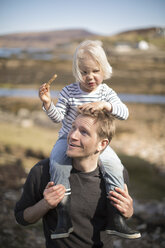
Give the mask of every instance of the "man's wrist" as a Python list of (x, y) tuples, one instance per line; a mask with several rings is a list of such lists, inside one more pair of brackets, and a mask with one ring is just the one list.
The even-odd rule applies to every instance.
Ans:
[(44, 206), (45, 210), (49, 210), (48, 211), (52, 209), (51, 205), (47, 202), (47, 200), (43, 198), (43, 208)]

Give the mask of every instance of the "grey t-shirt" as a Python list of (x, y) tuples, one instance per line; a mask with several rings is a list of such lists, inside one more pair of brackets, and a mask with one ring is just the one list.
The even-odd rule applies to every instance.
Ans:
[[(89, 173), (85, 173), (72, 169), (70, 180), (71, 187), (72, 191), (71, 198), (71, 214), (74, 231), (70, 234), (69, 238), (59, 239), (55, 240), (51, 240), (50, 237), (51, 232), (55, 229), (57, 220), (57, 215), (55, 210), (50, 210), (43, 218), (43, 225), (47, 248), (112, 248), (112, 236), (106, 234), (105, 230), (107, 217), (106, 204), (107, 199), (106, 196), (105, 185), (99, 169), (98, 167), (97, 169)], [(49, 170), (49, 159), (44, 159), (46, 160), (41, 161), (32, 168), (27, 178), (22, 195), (20, 199), (16, 204), (15, 211), (15, 215), (17, 222), (23, 225), (27, 225), (30, 224), (26, 222), (23, 217), (23, 211), (28, 207), (33, 205), (43, 198), (43, 192), (46, 186), (50, 179)]]

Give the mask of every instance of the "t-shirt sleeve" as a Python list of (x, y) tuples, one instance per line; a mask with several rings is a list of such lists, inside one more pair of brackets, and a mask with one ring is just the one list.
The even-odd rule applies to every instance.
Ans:
[(129, 175), (127, 169), (124, 167), (123, 173), (124, 183), (128, 185), (126, 186), (129, 186)]
[(41, 194), (39, 189), (40, 185), (39, 179), (41, 174), (40, 166), (35, 165), (31, 170), (29, 174), (23, 187), (23, 190), (21, 196), (19, 200), (16, 204), (14, 210), (15, 218), (18, 223), (22, 225), (27, 225), (31, 224), (27, 222), (24, 220), (23, 214), (25, 209), (36, 204), (41, 198), (42, 200), (42, 194)]

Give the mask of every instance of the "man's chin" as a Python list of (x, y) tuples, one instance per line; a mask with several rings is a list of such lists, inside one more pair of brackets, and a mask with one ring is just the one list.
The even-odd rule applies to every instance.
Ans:
[(71, 158), (75, 158), (79, 157), (77, 153), (73, 152), (74, 151), (67, 150), (66, 153), (67, 156)]
[(67, 150), (66, 153), (67, 156), (72, 158), (73, 156), (74, 158), (74, 155), (71, 151)]

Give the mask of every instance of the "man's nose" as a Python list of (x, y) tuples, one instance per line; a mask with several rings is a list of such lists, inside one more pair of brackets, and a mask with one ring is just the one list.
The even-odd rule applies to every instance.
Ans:
[(70, 135), (70, 139), (72, 139), (77, 140), (78, 138), (78, 130), (75, 130), (71, 132)]

